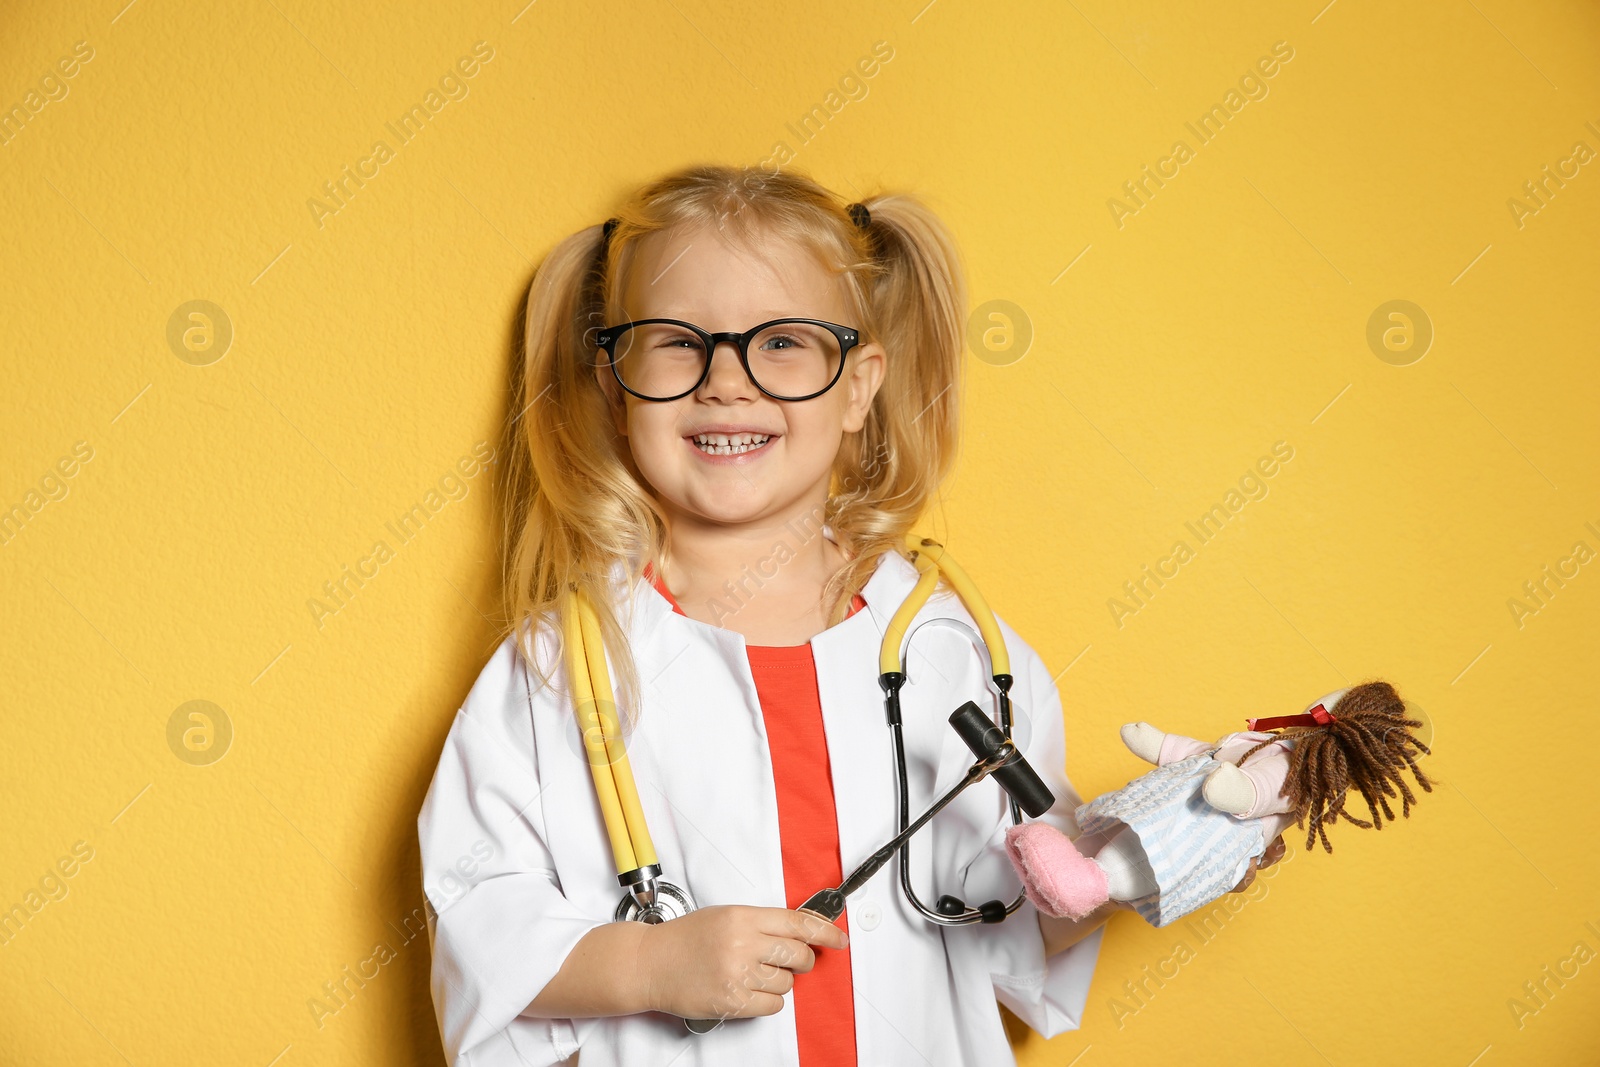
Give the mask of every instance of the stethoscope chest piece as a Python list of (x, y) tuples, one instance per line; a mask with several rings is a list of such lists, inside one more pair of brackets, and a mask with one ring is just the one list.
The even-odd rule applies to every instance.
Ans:
[[(659, 877), (660, 864), (651, 864), (619, 875), (619, 880), (627, 890), (614, 912), (613, 921), (640, 921), (649, 924), (660, 924), (686, 915), (695, 909), (695, 904), (687, 891)], [(696, 1034), (707, 1034), (721, 1025), (722, 1019), (685, 1019), (684, 1024), (689, 1031)]]
[(672, 883), (658, 879), (655, 883), (654, 900), (643, 904), (634, 893), (627, 893), (619, 902), (612, 921), (639, 921), (656, 924), (682, 917), (696, 908), (687, 892)]

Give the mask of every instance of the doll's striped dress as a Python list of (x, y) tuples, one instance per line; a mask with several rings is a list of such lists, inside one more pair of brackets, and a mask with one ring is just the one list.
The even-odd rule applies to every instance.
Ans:
[(1128, 901), (1151, 926), (1163, 927), (1228, 893), (1244, 876), (1251, 859), (1263, 855), (1267, 846), (1263, 819), (1241, 819), (1210, 807), (1200, 792), (1205, 780), (1218, 764), (1215, 748), (1155, 768), (1121, 789), (1101, 795), (1075, 809), (1078, 822), (1084, 834), (1114, 833), (1124, 825), (1138, 838), (1159, 888), (1156, 892)]

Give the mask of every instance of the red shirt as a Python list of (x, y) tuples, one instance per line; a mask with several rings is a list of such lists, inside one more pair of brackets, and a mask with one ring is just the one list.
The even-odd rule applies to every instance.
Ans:
[[(766, 728), (776, 788), (787, 908), (796, 909), (818, 889), (837, 886), (843, 881), (833, 791), (813, 655), (809, 643), (792, 646), (746, 646)], [(796, 975), (792, 994), (801, 1064), (805, 1067), (854, 1067), (856, 1061), (855, 1032), (849, 950), (813, 946), (817, 962), (810, 972)], [(648, 565), (644, 574), (680, 615), (684, 614), (667, 587)], [(859, 594), (852, 598), (851, 615), (866, 604)], [(848, 933), (847, 917), (842, 914), (837, 924)]]

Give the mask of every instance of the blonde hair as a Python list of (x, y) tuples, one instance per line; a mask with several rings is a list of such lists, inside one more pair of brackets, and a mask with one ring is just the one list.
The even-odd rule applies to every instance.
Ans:
[[(638, 240), (662, 230), (711, 225), (729, 241), (748, 250), (760, 236), (788, 239), (808, 250), (840, 281), (863, 344), (877, 341), (885, 349), (885, 377), (860, 432), (845, 435), (834, 467), (833, 484), (823, 517), (849, 560), (824, 587), (830, 626), (842, 620), (884, 551), (896, 549), (938, 491), (957, 453), (966, 284), (957, 246), (937, 216), (909, 194), (884, 194), (862, 201), (871, 214), (867, 228), (857, 227), (842, 199), (802, 174), (703, 164), (670, 173), (642, 187), (615, 213), (616, 226), (607, 243), (598, 224), (563, 239), (538, 268), (528, 295), (522, 364), (513, 371), (504, 484), (506, 633), (539, 619), (550, 623), (559, 649), (559, 618), (569, 586), (582, 588), (595, 608), (605, 646), (618, 669), (617, 702), (637, 721), (638, 672), (614, 600), (609, 574), (620, 560), (631, 583), (640, 580), (645, 562), (662, 559), (670, 540), (667, 518), (636, 469), (625, 441), (615, 430), (609, 399), (597, 383), (594, 329), (625, 320), (622, 297)], [(531, 640), (521, 646), (524, 658), (548, 685), (553, 675), (536, 663)]]

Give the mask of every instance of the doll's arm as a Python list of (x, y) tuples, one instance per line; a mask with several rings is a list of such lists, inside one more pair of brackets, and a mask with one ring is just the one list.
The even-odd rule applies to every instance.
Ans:
[(1160, 766), (1209, 750), (1212, 746), (1193, 738), (1178, 734), (1164, 732), (1150, 724), (1143, 721), (1124, 725), (1121, 729), (1121, 737), (1129, 749), (1136, 755), (1150, 763)]
[(1290, 799), (1282, 793), (1290, 768), (1290, 742), (1282, 739), (1257, 750), (1241, 764), (1239, 759), (1260, 741), (1273, 735), (1247, 732), (1227, 735), (1217, 743), (1219, 766), (1207, 777), (1201, 794), (1212, 807), (1245, 819), (1287, 814), (1293, 809)]

